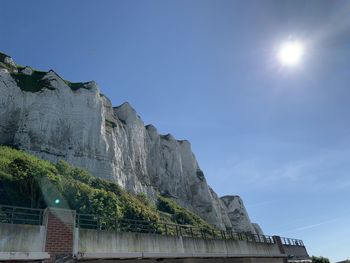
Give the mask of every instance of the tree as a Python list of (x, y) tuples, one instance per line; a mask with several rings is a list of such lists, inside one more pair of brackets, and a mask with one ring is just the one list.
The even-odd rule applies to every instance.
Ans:
[(19, 187), (19, 191), (30, 200), (30, 205), (33, 209), (33, 207), (39, 207), (42, 200), (42, 195), (40, 187), (40, 180), (44, 175), (40, 169), (36, 169), (32, 164), (29, 159), (25, 158), (15, 158), (9, 165), (9, 171), (13, 178), (14, 182), (18, 183)]
[(53, 165), (46, 161), (42, 161), (34, 157), (24, 155), (16, 157), (9, 163), (6, 170), (12, 177), (12, 181), (17, 185), (18, 189), (18, 193), (23, 196), (23, 200), (28, 200), (30, 203), (30, 207), (35, 208), (45, 207), (48, 200), (50, 205), (52, 202), (46, 198), (47, 200), (45, 199), (50, 191), (53, 193), (52, 186), (53, 188), (53, 182), (58, 181), (57, 170)]

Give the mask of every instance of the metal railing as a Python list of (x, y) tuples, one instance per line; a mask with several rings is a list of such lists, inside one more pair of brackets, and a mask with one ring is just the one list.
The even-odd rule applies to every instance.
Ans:
[(0, 223), (20, 224), (41, 225), (42, 225), (43, 221), (43, 209), (39, 209), (20, 207), (1, 205), (0, 206)]
[(281, 237), (281, 241), (283, 245), (301, 246), (304, 246), (304, 244), (302, 240), (289, 238), (283, 237)]
[(259, 235), (248, 233), (241, 233), (230, 231), (223, 231), (214, 229), (194, 227), (193, 226), (176, 224), (161, 222), (156, 222), (139, 220), (125, 219), (115, 219), (86, 214), (77, 214), (76, 221), (76, 225), (78, 228), (102, 230), (113, 230), (121, 232), (153, 233), (166, 235), (187, 237), (207, 239), (223, 239), (240, 240), (250, 242), (263, 243), (267, 243), (271, 244), (275, 243), (274, 239), (270, 236), (264, 235)]
[[(120, 219), (101, 217), (89, 214), (76, 214), (76, 227), (85, 229), (108, 230), (113, 230), (121, 232), (153, 233), (166, 235), (208, 239), (219, 239), (240, 240), (249, 242), (273, 244), (276, 243), (272, 236), (230, 231), (224, 231), (211, 228), (203, 228), (186, 225), (177, 224), (162, 222), (155, 222), (142, 220), (126, 219)], [(21, 207), (2, 205), (0, 205), (0, 223), (19, 224), (42, 225), (44, 210), (40, 209)], [(303, 240), (281, 237), (281, 241), (283, 245), (300, 246), (304, 246)]]

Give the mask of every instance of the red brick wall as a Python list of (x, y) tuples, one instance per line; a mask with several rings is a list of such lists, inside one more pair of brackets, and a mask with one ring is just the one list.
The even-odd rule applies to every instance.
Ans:
[(74, 234), (75, 220), (75, 211), (62, 209), (52, 208), (48, 208), (45, 213), (45, 221), (47, 229), (46, 236), (45, 251), (50, 254), (51, 258), (48, 262), (54, 262), (58, 258), (71, 258), (73, 251)]

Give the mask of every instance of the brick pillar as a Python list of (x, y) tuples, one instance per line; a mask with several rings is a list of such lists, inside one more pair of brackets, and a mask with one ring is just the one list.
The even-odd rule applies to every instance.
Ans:
[(57, 208), (47, 208), (44, 213), (44, 220), (46, 227), (46, 234), (45, 251), (50, 254), (50, 259), (46, 262), (66, 262), (71, 260), (73, 255), (74, 230), (75, 226), (75, 218), (76, 212), (72, 210), (63, 209)]
[[(277, 245), (281, 254), (286, 254), (285, 250), (282, 243), (280, 236), (273, 236), (273, 239), (274, 241)], [(287, 263), (288, 262), (287, 258), (285, 258), (283, 259), (284, 263)]]

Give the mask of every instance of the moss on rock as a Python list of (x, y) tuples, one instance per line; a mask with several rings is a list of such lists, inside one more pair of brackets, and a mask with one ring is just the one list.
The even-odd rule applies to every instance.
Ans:
[[(15, 64), (16, 66), (5, 63), (5, 59), (11, 57), (1, 52), (0, 53), (0, 68), (6, 69), (11, 74), (12, 78), (16, 81), (18, 86), (24, 91), (31, 92), (36, 92), (40, 91), (45, 88), (52, 89), (48, 80), (43, 79), (48, 72), (35, 70), (33, 68), (33, 74), (27, 75), (21, 72), (25, 67)], [(82, 88), (86, 88), (86, 83), (80, 82), (75, 82), (75, 83), (62, 79), (65, 83), (71, 90), (76, 91)]]

